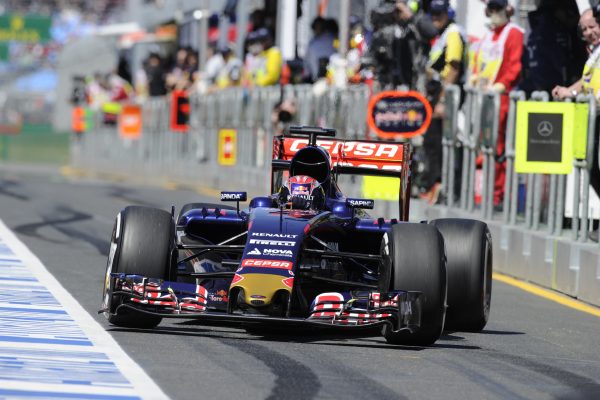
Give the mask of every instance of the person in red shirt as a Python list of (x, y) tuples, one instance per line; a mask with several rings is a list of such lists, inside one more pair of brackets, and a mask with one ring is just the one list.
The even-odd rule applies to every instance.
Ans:
[(471, 76), (469, 80), (472, 85), (482, 88), (495, 91), (501, 95), (501, 100), (498, 139), (496, 146), (496, 168), (494, 194), (494, 206), (500, 206), (503, 201), (505, 177), (505, 162), (504, 158), (506, 125), (509, 106), (509, 92), (514, 89), (518, 82), (522, 66), (521, 61), (523, 52), (524, 40), (523, 30), (519, 26), (509, 21), (514, 12), (507, 0), (487, 0), (486, 15), (489, 19), (489, 25), (490, 31), (476, 44), (474, 63)]

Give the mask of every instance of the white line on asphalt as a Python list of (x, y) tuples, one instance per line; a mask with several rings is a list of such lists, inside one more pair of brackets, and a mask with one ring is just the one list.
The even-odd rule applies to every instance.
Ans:
[[(77, 324), (93, 345), (78, 350), (90, 353), (100, 352), (106, 354), (120, 372), (133, 385), (131, 390), (123, 390), (122, 395), (132, 395), (147, 399), (163, 399), (167, 397), (158, 386), (135, 361), (130, 358), (106, 330), (88, 314), (72, 295), (54, 278), (41, 262), (15, 235), (4, 223), (0, 220), (0, 237), (16, 255), (23, 265), (27, 266), (42, 285), (50, 291), (66, 312)], [(36, 391), (36, 384), (30, 381), (23, 390), (30, 391)], [(59, 351), (68, 347), (60, 344), (49, 346)], [(48, 386), (42, 383), (39, 388), (43, 390)], [(98, 288), (99, 304), (101, 295), (101, 288)], [(37, 344), (31, 343), (32, 348), (40, 348)], [(6, 394), (10, 395), (11, 388), (7, 388)], [(3, 381), (0, 385), (1, 388), (7, 382)], [(85, 347), (83, 346), (70, 346), (75, 347)]]

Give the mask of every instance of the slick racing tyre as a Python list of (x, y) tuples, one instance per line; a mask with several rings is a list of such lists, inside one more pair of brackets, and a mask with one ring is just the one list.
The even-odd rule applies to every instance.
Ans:
[(422, 292), (421, 302), (422, 306), (421, 323), (420, 328), (412, 333), (407, 331), (393, 332), (390, 326), (384, 326), (383, 334), (388, 343), (394, 344), (426, 346), (434, 343), (443, 333), (446, 304), (447, 284), (444, 242), (441, 234), (435, 227), (427, 224), (401, 223), (392, 226), (391, 231), (384, 236), (382, 244), (382, 254), (384, 258), (384, 265), (383, 272), (380, 277), (380, 289), (414, 291)]
[(215, 204), (209, 203), (189, 203), (184, 205), (181, 209), (177, 218), (177, 224), (180, 225), (182, 216), (187, 212), (193, 209), (200, 209), (204, 208), (211, 209), (217, 208), (227, 210), (236, 210), (236, 208), (228, 205)]
[(171, 267), (175, 268), (176, 262), (175, 229), (171, 214), (163, 210), (153, 208), (137, 206), (129, 206), (119, 213), (116, 220), (111, 239), (109, 256), (107, 264), (104, 293), (104, 308), (110, 307), (110, 313), (106, 314), (110, 323), (118, 326), (140, 328), (152, 328), (159, 324), (162, 318), (155, 316), (132, 312), (128, 310), (120, 311), (118, 315), (111, 314), (117, 309), (118, 296), (113, 296), (109, 299), (110, 273), (120, 272), (130, 274), (142, 275), (146, 277), (171, 280)]
[(490, 232), (486, 224), (480, 221), (465, 219), (438, 219), (430, 222), (443, 234), (446, 247), (448, 283), (448, 307), (446, 319), (446, 329), (450, 330), (476, 332), (482, 330), (488, 321), (491, 303), (492, 281), (492, 245)]

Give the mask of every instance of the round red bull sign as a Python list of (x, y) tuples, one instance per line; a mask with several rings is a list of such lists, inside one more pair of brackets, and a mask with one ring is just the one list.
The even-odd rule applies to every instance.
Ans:
[(426, 132), (431, 122), (432, 114), (432, 109), (430, 103), (421, 93), (413, 91), (404, 92), (398, 91), (385, 91), (373, 96), (368, 104), (367, 122), (370, 128), (379, 138), (386, 139), (395, 139), (408, 138), (420, 135)]

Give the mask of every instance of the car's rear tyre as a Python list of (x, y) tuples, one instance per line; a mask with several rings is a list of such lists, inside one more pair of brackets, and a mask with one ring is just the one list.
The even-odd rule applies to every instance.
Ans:
[(111, 312), (106, 314), (110, 323), (118, 326), (140, 328), (152, 328), (159, 324), (162, 318), (137, 312), (122, 311), (117, 315), (112, 314), (116, 309), (119, 296), (113, 296), (109, 300), (110, 273), (118, 272), (130, 274), (142, 275), (146, 277), (170, 280), (176, 263), (175, 228), (171, 214), (163, 210), (139, 206), (129, 206), (119, 213), (115, 223), (111, 239), (110, 252), (107, 264), (104, 294), (104, 308), (109, 307)]
[(476, 332), (482, 330), (488, 321), (491, 302), (492, 280), (492, 248), (491, 235), (486, 224), (480, 221), (465, 219), (440, 219), (430, 221), (443, 235), (446, 246), (448, 282), (448, 307), (446, 319), (446, 329), (450, 330)]
[(384, 270), (381, 277), (380, 288), (387, 286), (389, 290), (419, 291), (423, 293), (421, 300), (422, 304), (421, 324), (419, 329), (411, 333), (407, 331), (395, 332), (388, 326), (384, 327), (383, 334), (388, 343), (394, 344), (428, 346), (434, 343), (443, 333), (446, 304), (447, 284), (444, 245), (442, 235), (435, 227), (427, 224), (401, 223), (393, 226), (389, 233), (383, 236), (382, 253), (384, 257)]
[(228, 205), (208, 203), (188, 203), (183, 206), (178, 214), (177, 223), (180, 224), (182, 216), (187, 212), (193, 209), (200, 209), (204, 208), (211, 209), (217, 208), (227, 210), (236, 210), (236, 207)]

